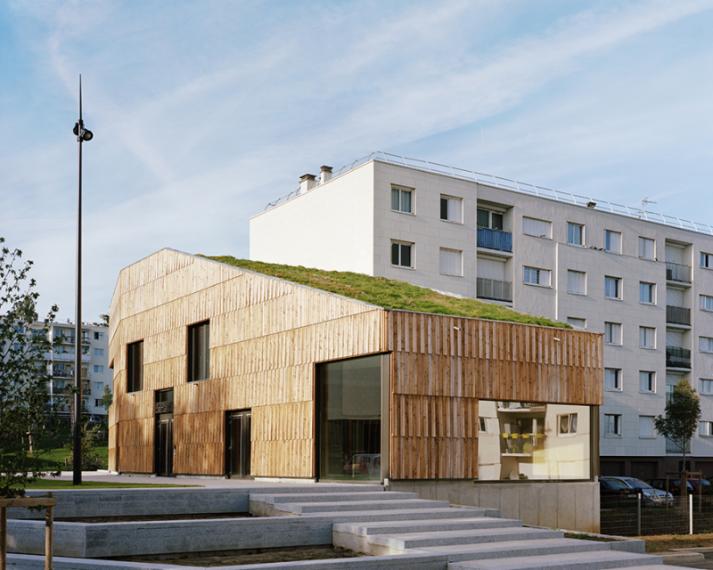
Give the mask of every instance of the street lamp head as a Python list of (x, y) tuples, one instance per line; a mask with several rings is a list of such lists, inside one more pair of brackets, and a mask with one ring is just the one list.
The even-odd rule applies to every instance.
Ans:
[(82, 120), (79, 122), (75, 123), (73, 130), (74, 135), (77, 136), (80, 142), (85, 142), (89, 141), (93, 139), (93, 132), (89, 130), (84, 128)]

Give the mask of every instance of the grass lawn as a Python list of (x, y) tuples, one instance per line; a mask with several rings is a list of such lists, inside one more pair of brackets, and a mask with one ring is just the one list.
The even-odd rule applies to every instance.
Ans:
[(540, 325), (563, 328), (571, 328), (568, 324), (556, 322), (543, 317), (526, 314), (492, 303), (488, 303), (469, 298), (460, 298), (439, 293), (433, 290), (413, 285), (405, 282), (350, 272), (327, 271), (299, 266), (281, 265), (234, 258), (230, 256), (210, 256), (209, 259), (338, 294), (389, 309), (468, 317)]
[(41, 479), (27, 486), (27, 489), (38, 490), (73, 489), (92, 489), (133, 488), (156, 488), (179, 487), (200, 487), (200, 485), (162, 484), (132, 483), (107, 482), (97, 481), (86, 481), (78, 486), (73, 485), (71, 480), (47, 479)]
[[(34, 458), (40, 468), (55, 469), (63, 469), (71, 467), (71, 450), (65, 447), (52, 449), (42, 453)], [(94, 449), (102, 462), (102, 468), (106, 468), (108, 463), (108, 446), (99, 446)]]
[(680, 548), (686, 548), (709, 547), (713, 546), (713, 533), (703, 533), (705, 534), (683, 535), (662, 535), (642, 536), (641, 538), (646, 541), (646, 548), (647, 552), (651, 553), (667, 551)]

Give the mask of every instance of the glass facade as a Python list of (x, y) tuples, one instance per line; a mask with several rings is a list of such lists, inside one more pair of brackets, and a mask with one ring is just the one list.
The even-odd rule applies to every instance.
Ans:
[(481, 400), (479, 404), (480, 430), (478, 441), (479, 480), (552, 480), (591, 479), (591, 441), (592, 433), (590, 407), (578, 405), (548, 404)]
[(319, 459), (319, 476), (323, 479), (379, 480), (381, 475), (381, 363), (382, 357), (377, 355), (317, 365), (317, 403)]

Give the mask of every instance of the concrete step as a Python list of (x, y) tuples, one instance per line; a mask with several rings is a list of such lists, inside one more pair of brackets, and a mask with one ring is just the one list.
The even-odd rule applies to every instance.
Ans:
[(395, 508), (391, 510), (375, 511), (377, 510), (306, 513), (301, 516), (305, 518), (324, 518), (332, 520), (335, 524), (340, 523), (366, 523), (382, 521), (400, 521), (411, 522), (419, 520), (425, 520), (430, 521), (442, 519), (471, 518), (475, 516), (482, 516), (484, 510), (476, 507), (470, 508), (452, 507), (450, 508), (404, 509)]
[(629, 570), (684, 570), (690, 570), (691, 567), (685, 567), (673, 565), (651, 564), (646, 565), (626, 567)]
[(375, 522), (366, 524), (358, 523), (339, 523), (333, 526), (333, 532), (348, 533), (363, 536), (378, 534), (398, 534), (415, 533), (431, 531), (453, 531), (484, 528), (517, 527), (523, 526), (519, 519), (510, 519), (481, 516), (472, 518), (456, 519), (426, 520), (395, 522), (389, 521)]
[(388, 548), (391, 552), (395, 553), (410, 549), (417, 549), (433, 546), (448, 546), (513, 541), (544, 540), (564, 537), (564, 532), (556, 530), (515, 526), (517, 527), (492, 528), (450, 531), (384, 535), (371, 535), (368, 540), (370, 544)]
[(300, 503), (331, 502), (354, 501), (366, 501), (370, 500), (377, 501), (399, 500), (418, 499), (417, 493), (403, 492), (378, 492), (364, 493), (366, 492), (352, 493), (351, 490), (338, 493), (332, 492), (327, 493), (311, 494), (304, 493), (302, 494), (284, 493), (274, 494), (250, 494), (250, 502), (256, 501), (265, 502), (270, 504), (285, 503)]
[(649, 555), (615, 551), (600, 550), (600, 551), (583, 552), (567, 554), (555, 554), (540, 556), (528, 556), (481, 560), (453, 562), (448, 565), (449, 570), (546, 570), (555, 569), (578, 570), (596, 570), (634, 568), (638, 566), (654, 565), (661, 564), (661, 558)]
[(409, 499), (405, 500), (369, 501), (347, 501), (306, 503), (281, 503), (273, 505), (274, 510), (297, 514), (354, 511), (422, 509), (437, 508), (446, 508), (450, 504), (446, 501), (424, 500), (418, 499)]
[(569, 539), (565, 538), (556, 538), (552, 539), (522, 540), (452, 546), (438, 546), (418, 548), (419, 552), (447, 555), (449, 562), (454, 562), (470, 560), (484, 560), (496, 558), (531, 556), (540, 556), (550, 554), (560, 554), (606, 550), (610, 550), (610, 543), (605, 542)]

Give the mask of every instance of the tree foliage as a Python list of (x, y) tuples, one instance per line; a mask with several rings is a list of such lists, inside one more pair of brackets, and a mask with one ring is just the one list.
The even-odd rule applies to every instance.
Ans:
[(22, 250), (6, 248), (4, 238), (0, 238), (0, 497), (22, 496), (26, 485), (39, 475), (36, 464), (29, 455), (34, 441), (39, 440), (47, 418), (47, 382), (49, 378), (44, 354), (52, 348), (48, 332), (57, 310), (56, 306), (52, 307), (42, 323), (38, 324), (37, 303), (39, 296), (34, 279), (30, 277), (32, 261), (22, 259)]
[(684, 471), (686, 464), (686, 455), (691, 439), (695, 433), (701, 416), (700, 400), (698, 395), (686, 380), (681, 380), (675, 386), (671, 397), (667, 403), (664, 416), (657, 416), (654, 421), (657, 432), (672, 441), (681, 451)]

